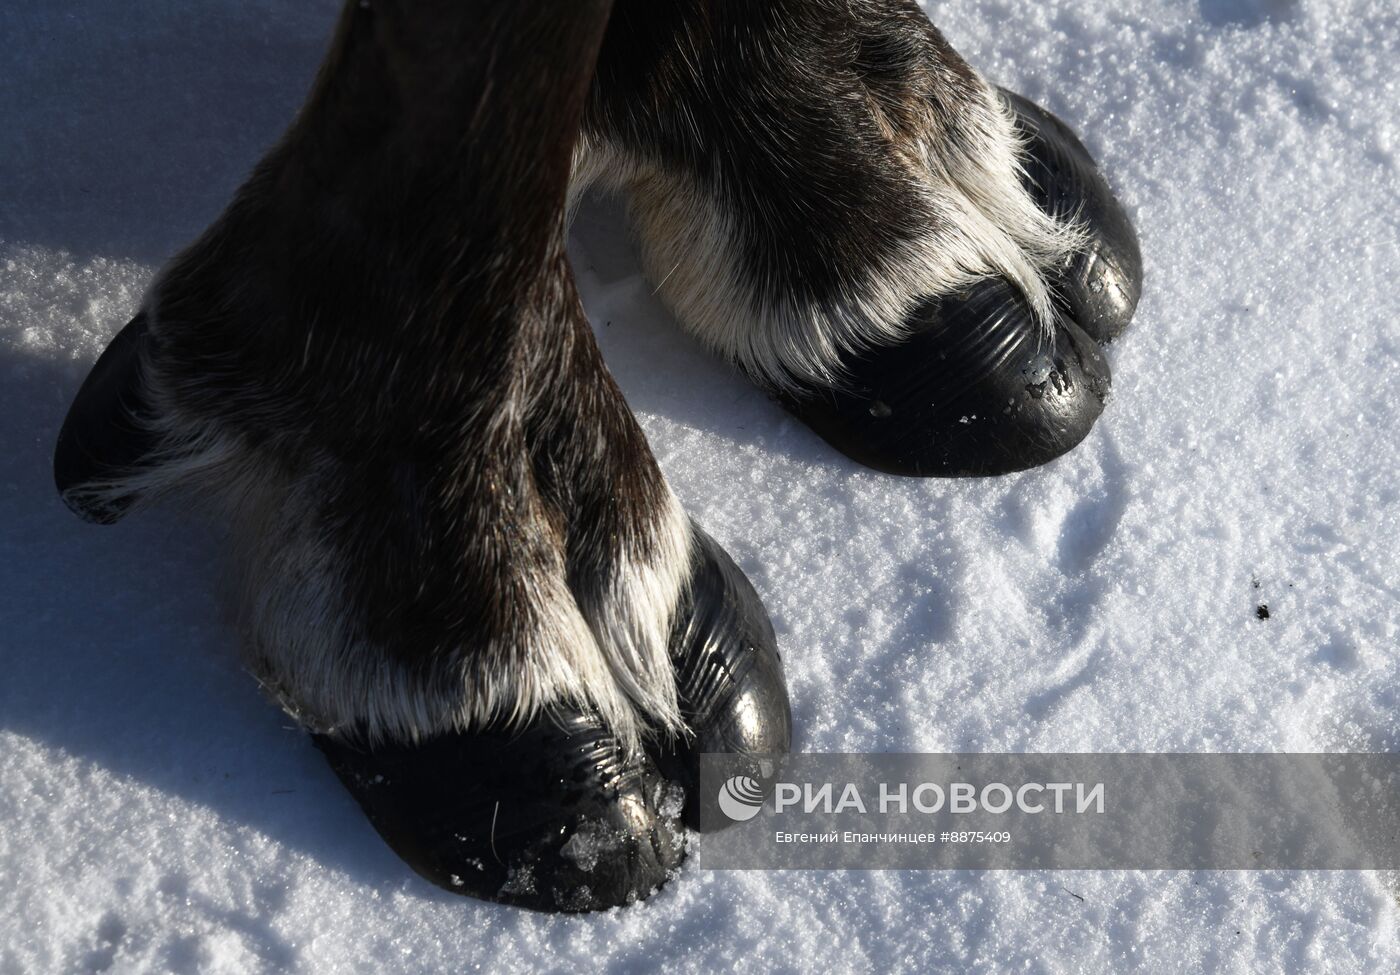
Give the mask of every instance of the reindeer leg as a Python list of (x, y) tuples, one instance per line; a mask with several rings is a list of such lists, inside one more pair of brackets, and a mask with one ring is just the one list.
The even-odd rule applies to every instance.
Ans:
[(683, 778), (702, 749), (787, 751), (791, 717), (771, 627), (748, 581), (682, 512), (598, 353), (564, 251), (563, 215), (573, 146), (610, 4), (605, 0), (350, 0), (305, 109), (215, 224), (161, 273), (132, 332), (116, 341), (74, 403), (55, 461), (61, 490), (78, 509), (110, 521), (136, 501), (188, 484), (227, 514), (240, 573), (245, 656), (256, 677), (307, 729), (384, 838), (421, 874), (452, 891), (544, 910), (598, 910), (635, 901), (663, 884), (685, 855), (682, 815), (697, 802), (659, 771), (659, 758)]
[(956, 476), (1006, 473), (1046, 463), (1080, 443), (1100, 414), (1111, 380), (1097, 341), (1121, 331), (1136, 304), (1142, 267), (1130, 223), (1073, 137), (1024, 103), (999, 94), (954, 52), (912, 0), (759, 0), (752, 2), (619, 0), (610, 22), (575, 164), (575, 196), (597, 180), (626, 192), (647, 271), (680, 321), (719, 354), (732, 361), (839, 449), (873, 467), (899, 474)]

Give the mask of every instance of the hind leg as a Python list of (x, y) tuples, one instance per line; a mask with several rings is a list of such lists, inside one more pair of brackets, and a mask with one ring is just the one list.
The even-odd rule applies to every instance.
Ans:
[(997, 92), (954, 52), (911, 0), (766, 0), (742, 4), (689, 0), (668, 4), (621, 0), (610, 22), (575, 164), (574, 194), (597, 181), (626, 192), (647, 271), (680, 321), (721, 355), (736, 363), (837, 447), (877, 469), (916, 475), (996, 474), (1042, 464), (1078, 444), (1101, 412), (1110, 377), (1097, 343), (1124, 326), (1136, 302), (1141, 268), (1130, 224), (1073, 136), (1029, 105)]
[(191, 486), (227, 516), (242, 581), (243, 636), (249, 669), (307, 730), (383, 836), (418, 872), (447, 889), (544, 910), (599, 910), (643, 898), (665, 881), (685, 856), (683, 819), (697, 797), (681, 794), (699, 750), (786, 751), (791, 722), (772, 630), (754, 592), (726, 555), (686, 518), (597, 351), (563, 251), (563, 214), (573, 144), (609, 4), (600, 0), (349, 2), (308, 105), (217, 222), (160, 275), (139, 315), (102, 358), (75, 401), (54, 457), (60, 492), (81, 514), (106, 522), (169, 488)]

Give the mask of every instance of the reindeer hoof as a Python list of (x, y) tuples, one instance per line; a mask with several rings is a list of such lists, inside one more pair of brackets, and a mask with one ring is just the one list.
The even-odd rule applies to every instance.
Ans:
[(774, 755), (790, 749), (791, 717), (786, 688), (770, 622), (754, 589), (725, 552), (696, 526), (692, 580), (677, 615), (671, 644), (683, 714), (694, 734), (686, 740), (632, 756), (594, 715), (565, 709), (541, 715), (523, 729), (444, 734), (416, 744), (357, 745), (355, 736), (312, 736), (388, 845), (422, 876), (445, 889), (483, 899), (552, 912), (598, 911), (635, 903), (664, 885), (686, 856), (685, 822), (699, 824), (698, 757), (707, 752)]
[(1127, 329), (1141, 296), (1143, 268), (1139, 241), (1131, 221), (1090, 154), (1069, 127), (1051, 113), (1023, 97), (1003, 89), (1002, 94), (1014, 112), (1018, 131), (1026, 139), (1028, 151), (1026, 162), (1027, 189), (1043, 210), (1056, 217), (1078, 217), (1090, 232), (1090, 245), (1075, 255), (1055, 281), (1067, 312), (1089, 336), (1100, 342), (1109, 342)]
[(1110, 387), (1110, 370), (1096, 342), (1072, 321), (1060, 321), (1046, 338), (1025, 303), (1009, 282), (988, 279), (961, 295), (926, 302), (911, 315), (909, 338), (895, 345), (872, 349), (844, 365), (847, 379), (838, 387), (782, 395), (783, 404), (835, 447), (860, 463), (888, 473), (913, 476), (991, 476), (1029, 469), (1059, 457), (1082, 441), (1100, 414)]
[(700, 756), (717, 753), (760, 756), (784, 755), (790, 750), (792, 723), (789, 700), (773, 628), (759, 597), (744, 574), (717, 543), (696, 526), (691, 583), (679, 610), (671, 644), (683, 717), (694, 734), (685, 741), (669, 743), (655, 755), (659, 767), (686, 790), (685, 822), (699, 830), (702, 806), (716, 798), (698, 793)]
[(574, 711), (541, 715), (524, 730), (497, 730), (443, 735), (415, 745), (388, 744), (362, 748), (335, 738), (317, 735), (314, 740), (386, 842), (422, 876), (449, 891), (553, 913), (600, 911), (641, 900), (665, 883), (686, 857), (680, 790), (666, 781), (646, 756), (629, 757), (620, 743), (592, 716)]

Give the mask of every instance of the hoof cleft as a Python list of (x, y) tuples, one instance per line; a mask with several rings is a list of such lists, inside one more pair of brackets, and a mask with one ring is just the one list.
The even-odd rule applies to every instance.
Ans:
[(1088, 335), (1100, 343), (1111, 341), (1126, 329), (1134, 316), (1142, 292), (1143, 262), (1138, 238), (1132, 223), (1090, 154), (1067, 124), (1039, 106), (1013, 92), (1001, 92), (1014, 114), (1016, 127), (1028, 146), (1025, 162), (1027, 188), (1042, 210), (1059, 218), (1077, 218), (1089, 232), (1088, 246), (1076, 254), (1055, 280), (1065, 310)]
[(691, 583), (678, 612), (671, 643), (682, 712), (693, 735), (686, 740), (669, 742), (656, 752), (657, 765), (686, 790), (685, 821), (691, 828), (700, 829), (702, 802), (715, 798), (699, 795), (700, 756), (717, 753), (760, 756), (785, 755), (791, 748), (792, 722), (788, 692), (771, 622), (753, 586), (723, 549), (696, 526)]

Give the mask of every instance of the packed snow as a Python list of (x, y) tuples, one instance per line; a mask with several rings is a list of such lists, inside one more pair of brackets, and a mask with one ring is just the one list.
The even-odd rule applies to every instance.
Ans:
[[(788, 667), (799, 748), (810, 751), (1390, 751), (1400, 748), (1400, 553), (1400, 174), (1400, 12), (1390, 0), (968, 0), (928, 5), (950, 40), (991, 78), (1039, 100), (1078, 128), (1137, 219), (1148, 267), (1145, 297), (1133, 329), (1110, 350), (1116, 392), (1100, 425), (1074, 454), (1042, 470), (991, 481), (912, 481), (875, 475), (845, 460), (679, 331), (642, 279), (616, 202), (590, 202), (574, 228), (574, 262), (603, 350), (681, 499), (747, 570), (772, 613)], [(59, 0), (0, 5), (0, 639), (0, 972), (769, 970), (1369, 972), (1400, 969), (1398, 881), (1375, 873), (720, 873), (695, 862), (647, 904), (598, 917), (547, 917), (457, 898), (418, 879), (380, 841), (314, 749), (240, 669), (221, 591), (217, 530), (171, 505), (104, 530), (78, 522), (53, 495), (48, 458), (68, 401), (103, 345), (127, 320), (158, 265), (210, 221), (299, 105), (338, 11), (336, 0), (162, 0), (139, 4)]]

